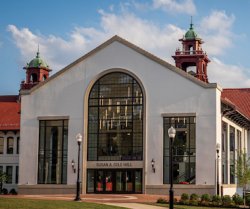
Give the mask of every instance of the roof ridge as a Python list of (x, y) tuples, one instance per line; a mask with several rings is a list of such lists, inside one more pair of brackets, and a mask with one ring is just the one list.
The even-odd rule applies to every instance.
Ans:
[(192, 76), (187, 73), (164, 60), (151, 53), (140, 47), (117, 35), (114, 35), (109, 39), (96, 47), (85, 54), (54, 74), (44, 81), (35, 86), (29, 90), (21, 90), (20, 93), (23, 94), (29, 94), (42, 86), (48, 82), (66, 71), (75, 65), (82, 61), (91, 56), (100, 50), (101, 50), (116, 41), (132, 49), (138, 53), (145, 56), (155, 62), (167, 68), (197, 84), (205, 88), (217, 88), (221, 90), (221, 88), (218, 84), (214, 83), (206, 83)]

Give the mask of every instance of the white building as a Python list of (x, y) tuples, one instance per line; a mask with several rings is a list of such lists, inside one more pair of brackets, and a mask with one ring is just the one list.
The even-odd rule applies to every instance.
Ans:
[[(40, 57), (39, 53), (25, 68), (26, 72), (26, 81), (22, 82), (20, 91), (21, 103), (19, 174), (16, 174), (18, 170), (19, 132), (19, 123), (14, 131), (1, 129), (1, 124), (5, 124), (7, 119), (0, 116), (0, 169), (12, 177), (11, 187), (15, 188), (18, 181), (18, 194), (75, 193), (77, 173), (78, 146), (76, 140), (76, 136), (79, 132), (83, 137), (80, 154), (81, 193), (132, 193), (167, 194), (169, 189), (169, 144), (168, 129), (172, 126), (177, 130), (173, 146), (173, 175), (175, 196), (185, 193), (233, 194), (239, 191), (236, 178), (233, 172), (238, 154), (243, 151), (248, 152), (250, 136), (250, 89), (222, 89), (219, 85), (208, 82), (207, 71), (207, 65), (210, 61), (201, 48), (202, 41), (195, 32), (191, 23), (190, 28), (182, 39), (182, 50), (178, 49), (173, 57), (176, 63), (176, 67), (123, 39), (115, 36), (58, 72), (49, 77), (49, 67)], [(12, 145), (7, 141), (10, 133), (13, 137), (13, 156), (8, 154), (8, 148)], [(190, 70), (192, 66), (196, 66), (196, 72)]]
[[(174, 186), (175, 194), (179, 195), (184, 192), (191, 193), (205, 193), (216, 194), (217, 184), (223, 194), (234, 194), (237, 189), (235, 178), (231, 173), (238, 149), (247, 150), (250, 123), (249, 116), (242, 113), (232, 101), (228, 100), (228, 96), (221, 97), (222, 88), (216, 84), (196, 78), (189, 73), (172, 65), (142, 49), (117, 36), (110, 39), (41, 83), (30, 89), (22, 89), (21, 94), (21, 133), (20, 160), (19, 193), (75, 193), (77, 156), (78, 146), (75, 138), (78, 133), (83, 134), (83, 142), (81, 148), (81, 193), (134, 193), (167, 194), (169, 187), (169, 138), (167, 132), (171, 125), (175, 127), (177, 131), (174, 143)], [(246, 95), (250, 95), (249, 88)]]

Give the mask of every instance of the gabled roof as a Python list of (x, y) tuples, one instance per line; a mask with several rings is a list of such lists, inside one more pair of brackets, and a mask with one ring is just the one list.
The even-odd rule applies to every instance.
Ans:
[(105, 42), (89, 52), (75, 61), (56, 73), (43, 82), (40, 83), (29, 90), (21, 90), (20, 94), (29, 94), (52, 80), (58, 76), (71, 68), (78, 63), (83, 61), (114, 42), (118, 42), (141, 54), (151, 60), (173, 71), (183, 77), (205, 88), (217, 88), (221, 90), (221, 88), (215, 83), (206, 83), (198, 79), (178, 68), (161, 59), (154, 55), (137, 46), (122, 38), (116, 35), (111, 38)]
[(0, 129), (1, 131), (16, 130), (20, 130), (20, 110), (21, 106), (18, 100), (18, 95), (13, 95), (9, 96), (0, 96)]
[(237, 88), (233, 89), (223, 89), (221, 96), (221, 97), (223, 100), (228, 102), (235, 106), (236, 109), (250, 120), (250, 88)]

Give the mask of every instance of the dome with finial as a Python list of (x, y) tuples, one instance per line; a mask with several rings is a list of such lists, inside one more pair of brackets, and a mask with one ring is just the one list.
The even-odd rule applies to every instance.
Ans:
[(49, 70), (49, 65), (47, 65), (47, 64), (43, 59), (42, 60), (40, 56), (39, 49), (36, 56), (36, 57), (29, 62), (25, 68), (25, 69), (32, 68), (41, 68)]
[(185, 39), (191, 40), (199, 38), (198, 37), (198, 36), (196, 32), (195, 32), (193, 27), (192, 18), (191, 19), (190, 28), (189, 29), (186, 33), (185, 35)]

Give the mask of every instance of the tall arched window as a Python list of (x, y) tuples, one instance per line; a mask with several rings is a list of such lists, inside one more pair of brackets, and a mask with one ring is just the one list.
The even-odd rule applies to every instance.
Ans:
[(102, 77), (95, 83), (90, 92), (88, 104), (89, 111), (88, 120), (88, 161), (99, 161), (108, 160), (112, 161), (131, 160), (142, 160), (143, 156), (143, 93), (141, 87), (135, 79), (126, 73), (114, 72), (115, 73), (110, 73)]

